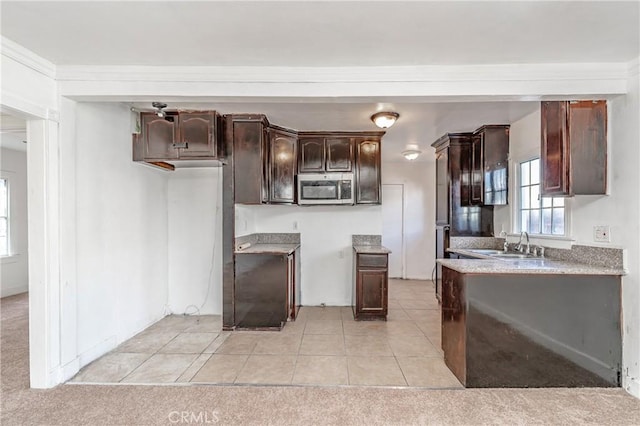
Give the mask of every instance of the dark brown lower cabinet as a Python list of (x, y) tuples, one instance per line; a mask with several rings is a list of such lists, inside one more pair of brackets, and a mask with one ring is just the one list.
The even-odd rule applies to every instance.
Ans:
[(386, 320), (388, 308), (388, 254), (366, 254), (354, 252), (354, 289), (353, 300), (354, 304), (353, 309), (355, 320)]
[(462, 273), (443, 266), (442, 313), (442, 346), (445, 364), (465, 387), (615, 387), (621, 385), (622, 342), (620, 317), (621, 309), (620, 302), (621, 276), (609, 275), (536, 274), (484, 274)]
[(254, 329), (280, 329), (288, 319), (295, 320), (300, 304), (300, 294), (298, 274), (299, 256), (299, 249), (292, 253), (236, 253), (235, 278), (235, 324), (237, 328)]

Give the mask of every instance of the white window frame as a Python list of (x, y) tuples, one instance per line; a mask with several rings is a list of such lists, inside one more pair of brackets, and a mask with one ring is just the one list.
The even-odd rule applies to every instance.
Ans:
[[(537, 154), (514, 161), (513, 168), (515, 171), (515, 181), (514, 190), (515, 188), (513, 215), (515, 216), (515, 220), (513, 220), (514, 235), (519, 235), (521, 232), (522, 221), (521, 208), (522, 202), (521, 185), (522, 181), (521, 170), (521, 164), (527, 162), (537, 159), (540, 159), (540, 155)], [(567, 197), (562, 197), (564, 200), (564, 234), (544, 234), (540, 233), (530, 234), (530, 236), (536, 239), (543, 239), (565, 241), (573, 241), (572, 237), (571, 216), (571, 198)]]

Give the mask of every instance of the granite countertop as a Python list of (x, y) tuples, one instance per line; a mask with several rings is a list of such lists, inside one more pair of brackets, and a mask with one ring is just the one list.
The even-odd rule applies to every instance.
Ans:
[(627, 273), (622, 269), (610, 268), (565, 261), (556, 260), (545, 258), (513, 259), (496, 259), (489, 256), (460, 249), (449, 249), (449, 251), (465, 255), (476, 257), (476, 259), (438, 259), (437, 262), (446, 267), (461, 273), (478, 274), (564, 274), (587, 275), (624, 275)]
[(283, 244), (267, 243), (256, 243), (258, 244), (253, 244), (247, 248), (240, 250), (235, 250), (235, 254), (282, 254), (287, 255), (293, 253), (301, 245), (298, 243)]
[(354, 249), (356, 253), (371, 254), (388, 254), (392, 251), (381, 245), (353, 245), (353, 249)]

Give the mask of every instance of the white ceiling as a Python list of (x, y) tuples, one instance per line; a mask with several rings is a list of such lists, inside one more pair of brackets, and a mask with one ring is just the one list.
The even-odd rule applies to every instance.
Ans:
[(639, 2), (539, 2), (436, 1), (420, 2), (380, 1), (375, 2), (301, 1), (274, 2), (270, 1), (141, 2), (123, 1), (23, 2), (1, 1), (1, 34), (56, 64), (95, 65), (193, 65), (342, 66), (395, 65), (608, 62), (627, 61), (637, 58), (639, 49), (638, 21)]
[[(391, 1), (357, 2), (261, 1), (137, 2), (131, 1), (17, 2), (2, 0), (0, 4), (0, 32), (5, 36), (57, 65), (149, 65), (321, 67), (364, 66), (623, 62), (638, 58), (640, 49), (639, 2), (531, 2), (445, 1), (409, 2)], [(154, 99), (169, 102), (169, 108), (215, 109), (223, 113), (240, 112), (265, 113), (272, 123), (300, 130), (376, 130), (369, 117), (374, 111), (391, 110), (401, 113), (399, 122), (387, 132), (383, 145), (383, 155), (386, 161), (401, 160), (400, 152), (409, 144), (416, 144), (430, 155), (429, 145), (444, 132), (471, 131), (483, 124), (509, 124), (536, 109), (538, 102), (512, 102), (378, 103), (371, 99), (357, 101), (338, 98), (312, 103), (302, 100), (265, 99), (250, 103), (239, 103), (237, 99), (196, 104), (183, 97), (178, 104), (169, 99)], [(150, 102), (135, 106), (148, 109)]]

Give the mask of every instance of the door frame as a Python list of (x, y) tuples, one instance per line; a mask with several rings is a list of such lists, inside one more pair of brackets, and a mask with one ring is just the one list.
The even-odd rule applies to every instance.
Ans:
[[(401, 205), (402, 212), (401, 215), (401, 275), (400, 279), (407, 279), (406, 256), (406, 249), (405, 226), (405, 214), (406, 210), (405, 183), (382, 183), (382, 194), (384, 194), (384, 186), (393, 186), (400, 187), (402, 196), (401, 197), (402, 200)], [(384, 199), (382, 199), (383, 207), (384, 210)], [(396, 278), (395, 276), (390, 278)]]

